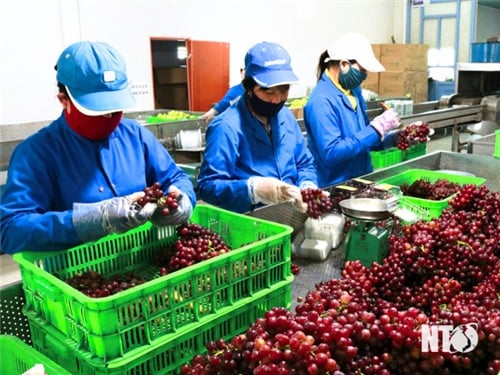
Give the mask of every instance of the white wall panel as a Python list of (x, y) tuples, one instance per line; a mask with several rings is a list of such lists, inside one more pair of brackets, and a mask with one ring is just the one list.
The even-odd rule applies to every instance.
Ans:
[[(281, 43), (291, 54), (293, 67), (302, 82), (291, 89), (290, 97), (304, 96), (314, 85), (317, 58), (333, 39), (347, 31), (358, 31), (368, 36), (373, 43), (388, 43), (393, 35), (398, 42), (404, 42), (404, 0), (158, 0), (2, 0), (0, 7), (0, 32), (2, 36), (0, 47), (0, 125), (24, 122), (49, 120), (58, 116), (60, 108), (55, 98), (55, 72), (53, 68), (59, 54), (66, 45), (78, 40), (102, 40), (114, 45), (126, 58), (131, 84), (135, 87), (150, 87), (152, 83), (149, 37), (171, 37), (230, 42), (230, 85), (239, 81), (239, 72), (246, 50), (255, 43), (265, 40)], [(138, 96), (138, 110), (153, 109), (152, 89)]]

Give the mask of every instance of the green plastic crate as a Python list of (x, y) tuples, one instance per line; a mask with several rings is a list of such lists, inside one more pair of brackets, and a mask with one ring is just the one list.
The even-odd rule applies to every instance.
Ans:
[(26, 301), (24, 292), (21, 283), (17, 283), (1, 289), (0, 290), (0, 315), (1, 319), (0, 324), (0, 335), (12, 335), (17, 337), (29, 346), (32, 346), (31, 336), (27, 319), (22, 310)]
[[(154, 255), (166, 245), (174, 243), (177, 238), (175, 227), (156, 227), (148, 224), (121, 235), (112, 235), (93, 243), (58, 252), (23, 252), (13, 256), (19, 264), (26, 298), (26, 311), (33, 311), (49, 324), (63, 333), (96, 356), (106, 360), (121, 357), (133, 350), (152, 343), (189, 325), (200, 325), (216, 314), (288, 278), (291, 274), (291, 227), (231, 212), (207, 205), (196, 205), (191, 220), (221, 235), (224, 241), (234, 250), (164, 276), (159, 276), (159, 267), (151, 265)], [(150, 281), (108, 297), (100, 298), (91, 298), (71, 287), (63, 280), (89, 269), (108, 276), (132, 272)]]
[(403, 161), (403, 151), (395, 147), (384, 150), (376, 151), (371, 151), (370, 153), (372, 164), (374, 169), (384, 168), (392, 165), (397, 164)]
[(285, 281), (278, 283), (268, 290), (262, 290), (256, 293), (254, 297), (247, 301), (243, 300), (231, 307), (225, 312), (217, 315), (213, 314), (204, 324), (182, 327), (178, 332), (166, 335), (155, 343), (129, 353), (125, 357), (106, 362), (94, 357), (87, 351), (83, 350), (57, 330), (47, 324), (41, 319), (28, 313), (28, 317), (32, 333), (34, 346), (50, 358), (58, 359), (63, 366), (74, 375), (112, 375), (116, 374), (125, 375), (179, 375), (181, 365), (188, 363), (197, 354), (202, 354), (206, 352), (206, 343), (221, 338), (229, 340), (238, 334), (242, 333), (258, 318), (274, 307), (285, 307), (289, 309), (291, 305), (291, 285), (294, 277), (290, 277)]
[[(432, 183), (433, 183), (440, 179), (445, 179), (449, 181), (460, 185), (473, 184), (478, 186), (484, 184), (486, 180), (483, 178), (459, 175), (424, 169), (409, 169), (399, 174), (377, 181), (379, 183), (385, 183), (390, 185), (401, 186), (404, 184), (411, 184), (419, 179), (425, 179)], [(403, 197), (403, 206), (405, 201), (407, 203), (410, 209), (412, 205), (417, 207), (419, 216), (424, 220), (428, 221), (432, 219), (440, 216), (442, 211), (448, 207), (448, 203), (452, 196), (441, 200), (430, 200), (408, 196)]]
[(46, 356), (24, 342), (16, 336), (8, 335), (0, 335), (0, 369), (2, 374), (16, 375), (20, 375), (32, 368), (38, 364), (43, 364), (46, 374), (51, 375), (71, 375), (71, 373), (67, 371), (62, 367)]
[(423, 143), (418, 143), (412, 146), (411, 146), (403, 152), (403, 161), (405, 161), (413, 159), (422, 156), (426, 154), (426, 147), (427, 143), (425, 142)]

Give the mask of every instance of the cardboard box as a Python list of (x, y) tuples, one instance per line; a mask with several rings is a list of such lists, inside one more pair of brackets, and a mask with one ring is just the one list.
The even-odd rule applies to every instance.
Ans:
[(381, 53), (381, 49), (382, 45), (380, 44), (372, 44), (372, 47), (374, 54), (377, 59), (380, 59)]
[(384, 55), (386, 56), (381, 56), (380, 61), (386, 70), (387, 71), (403, 71), (401, 72), (410, 71), (427, 71), (427, 56), (422, 55), (418, 56), (398, 56)]
[(363, 82), (363, 87), (366, 85), (378, 85), (379, 79), (379, 73), (371, 72), (367, 72), (367, 77)]
[(396, 97), (409, 96), (413, 99), (414, 103), (423, 102), (427, 101), (428, 82), (427, 73), (426, 71), (418, 71), (396, 72), (387, 71), (380, 73), (379, 88), (378, 92), (380, 96), (389, 97)]
[(387, 71), (406, 71), (410, 70), (415, 71), (423, 71), (427, 70), (427, 62), (428, 46), (420, 44), (379, 44), (380, 52), (380, 61)]
[(380, 73), (379, 74), (379, 86), (394, 85), (403, 85), (417, 83), (424, 80), (427, 82), (427, 72), (423, 71), (407, 71), (403, 72), (397, 71), (385, 71)]
[(408, 57), (427, 56), (428, 46), (423, 44), (380, 44), (380, 57), (388, 56), (397, 57)]
[(364, 82), (363, 81), (362, 85), (361, 85), (363, 89), (371, 91), (377, 94), (379, 93), (379, 85), (378, 80), (376, 83), (368, 84)]
[(404, 86), (405, 85), (397, 86), (383, 86), (379, 87), (379, 96), (384, 97), (408, 97), (412, 99), (414, 103), (419, 103), (428, 101), (427, 98), (427, 83), (421, 83), (419, 84), (410, 85)]
[(155, 68), (155, 79), (158, 84), (174, 84), (187, 83), (187, 68), (171, 67), (166, 68)]

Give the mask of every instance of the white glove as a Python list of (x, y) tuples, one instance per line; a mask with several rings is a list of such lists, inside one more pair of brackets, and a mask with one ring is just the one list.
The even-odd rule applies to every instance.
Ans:
[(168, 192), (170, 193), (174, 193), (177, 200), (178, 206), (177, 210), (172, 210), (168, 215), (164, 215), (161, 209), (155, 204), (157, 207), (151, 219), (154, 224), (160, 226), (173, 225), (177, 225), (185, 223), (191, 216), (193, 211), (193, 207), (189, 198), (188, 195), (179, 190), (175, 185), (170, 185)]
[(392, 109), (388, 109), (378, 116), (373, 119), (370, 123), (371, 126), (375, 128), (375, 129), (379, 134), (382, 139), (384, 138), (385, 134), (396, 128), (400, 125), (400, 120), (397, 112)]
[(249, 195), (253, 204), (263, 203), (264, 204), (275, 204), (282, 203), (287, 201), (287, 195), (286, 191), (289, 185), (279, 179), (272, 177), (267, 177), (253, 176), (248, 179), (247, 184), (249, 192)]
[(249, 194), (253, 204), (261, 203), (264, 204), (277, 204), (287, 202), (291, 202), (294, 206), (296, 208), (302, 212), (304, 212), (307, 207), (303, 202), (299, 187), (288, 184), (274, 177), (263, 177), (255, 176), (248, 179)]
[(143, 224), (151, 218), (157, 208), (156, 204), (148, 203), (143, 207), (135, 203), (145, 196), (145, 192), (137, 192), (124, 197), (117, 197), (94, 203), (73, 203), (73, 210), (72, 219), (75, 230), (83, 242), (93, 241), (112, 233), (123, 233), (131, 229)]
[(302, 195), (300, 190), (297, 186), (289, 185), (286, 192), (288, 199), (299, 212), (305, 213), (307, 210), (307, 204), (303, 202)]

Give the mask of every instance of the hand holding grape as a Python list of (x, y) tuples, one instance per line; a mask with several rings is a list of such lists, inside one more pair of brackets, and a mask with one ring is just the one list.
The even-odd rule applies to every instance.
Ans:
[(307, 206), (306, 212), (309, 217), (314, 218), (319, 218), (322, 214), (327, 213), (332, 211), (333, 205), (330, 199), (328, 192), (318, 188), (307, 188), (301, 190), (302, 200)]
[(123, 233), (131, 229), (141, 225), (151, 218), (156, 209), (156, 205), (150, 203), (140, 206), (137, 203), (145, 196), (144, 192), (138, 192), (122, 197), (116, 197), (106, 200), (94, 203), (74, 203), (73, 208), (72, 221), (75, 229), (80, 238), (83, 242), (93, 241), (112, 233)]
[(189, 199), (188, 195), (179, 190), (176, 186), (172, 185), (169, 189), (168, 193), (164, 198), (166, 207), (159, 206), (152, 216), (151, 221), (156, 225), (162, 226), (171, 225), (177, 225), (185, 223), (191, 216), (193, 211), (193, 207)]
[(429, 140), (430, 131), (430, 127), (426, 122), (418, 121), (407, 126), (399, 132), (398, 136), (396, 140), (396, 147), (402, 150), (406, 150), (412, 145), (416, 143), (423, 143)]
[(373, 119), (369, 124), (375, 129), (382, 139), (384, 139), (386, 133), (388, 133), (392, 130), (397, 128), (400, 124), (400, 120), (397, 112), (392, 109), (388, 109), (378, 116)]

